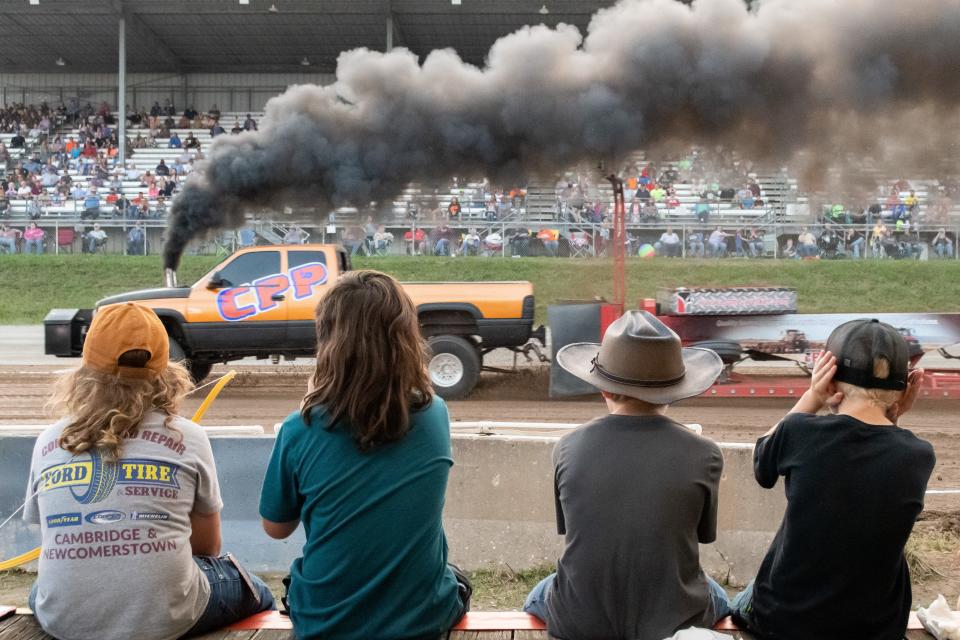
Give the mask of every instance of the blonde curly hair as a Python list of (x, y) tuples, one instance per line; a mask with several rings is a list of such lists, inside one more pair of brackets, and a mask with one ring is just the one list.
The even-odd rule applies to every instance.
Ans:
[[(148, 412), (157, 411), (165, 416), (165, 426), (171, 428), (170, 421), (177, 413), (184, 398), (194, 387), (188, 371), (178, 363), (170, 362), (162, 373), (154, 380), (112, 376), (82, 366), (65, 374), (58, 379), (47, 407), (49, 412), (56, 417), (69, 417), (69, 424), (61, 431), (59, 446), (74, 455), (97, 448), (106, 459), (117, 459), (124, 440), (134, 434)], [(121, 366), (142, 366), (150, 356), (148, 352), (131, 351), (121, 356)]]

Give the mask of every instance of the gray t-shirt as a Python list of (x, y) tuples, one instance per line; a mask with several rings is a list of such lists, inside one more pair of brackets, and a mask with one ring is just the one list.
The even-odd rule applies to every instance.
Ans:
[(618, 416), (610, 415), (583, 425), (561, 439), (554, 451), (556, 506), (559, 533), (566, 535), (566, 547), (558, 565), (556, 581), (547, 598), (549, 634), (565, 640), (612, 638), (658, 640), (689, 626), (712, 626), (708, 587), (699, 562), (698, 542), (709, 543), (716, 539), (718, 485), (723, 464), (719, 446), (664, 416)]
[(58, 438), (68, 422), (64, 419), (45, 430), (37, 440), (32, 459), (24, 521), (42, 525), (42, 552), (39, 563), (36, 615), (42, 627), (53, 636), (76, 640), (113, 639), (164, 640), (177, 638), (190, 629), (203, 613), (210, 595), (209, 583), (192, 559), (190, 513), (218, 513), (223, 506), (210, 444), (201, 427), (180, 417), (172, 419), (172, 429), (164, 427), (162, 414), (150, 412), (134, 434), (121, 447), (118, 461), (105, 460), (97, 451), (73, 455), (58, 446)]

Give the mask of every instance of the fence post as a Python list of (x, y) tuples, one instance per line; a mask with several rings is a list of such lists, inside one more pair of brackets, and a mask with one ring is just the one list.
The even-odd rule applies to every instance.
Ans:
[(59, 245), (60, 247), (59, 238), (59, 221), (55, 219), (55, 237), (54, 241), (55, 247), (55, 255), (59, 255)]

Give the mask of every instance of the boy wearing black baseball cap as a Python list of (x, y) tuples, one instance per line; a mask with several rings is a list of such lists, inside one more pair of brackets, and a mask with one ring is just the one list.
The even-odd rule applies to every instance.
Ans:
[[(783, 475), (788, 505), (783, 520), (754, 581), (733, 600), (734, 616), (766, 639), (789, 640), (869, 638), (873, 640), (901, 640), (905, 635), (912, 599), (909, 571), (903, 549), (922, 507), (927, 483), (936, 461), (932, 446), (896, 424), (901, 416), (912, 408), (923, 378), (922, 369), (908, 370), (909, 347), (896, 328), (876, 320), (860, 319), (838, 326), (828, 338), (826, 349), (814, 368), (810, 387), (781, 422), (757, 442), (754, 454), (755, 477), (761, 486), (771, 489)], [(816, 415), (825, 408), (831, 413)]]

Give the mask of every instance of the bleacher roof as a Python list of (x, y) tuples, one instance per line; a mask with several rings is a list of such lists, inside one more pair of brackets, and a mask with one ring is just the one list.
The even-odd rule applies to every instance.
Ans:
[[(237, 0), (0, 0), (0, 68), (7, 72), (114, 72), (117, 66), (118, 16), (127, 16), (127, 71), (226, 72), (314, 71), (333, 72), (339, 52), (361, 46), (383, 51), (387, 39), (388, 21), (392, 20), (394, 46), (405, 46), (422, 57), (433, 49), (454, 47), (466, 61), (480, 65), (494, 40), (527, 24), (574, 24), (584, 31), (595, 10), (614, 4), (614, 0), (248, 0), (248, 5)], [(55, 66), (56, 58), (63, 58), (67, 66)], [(304, 56), (311, 63), (309, 67), (300, 66)]]

